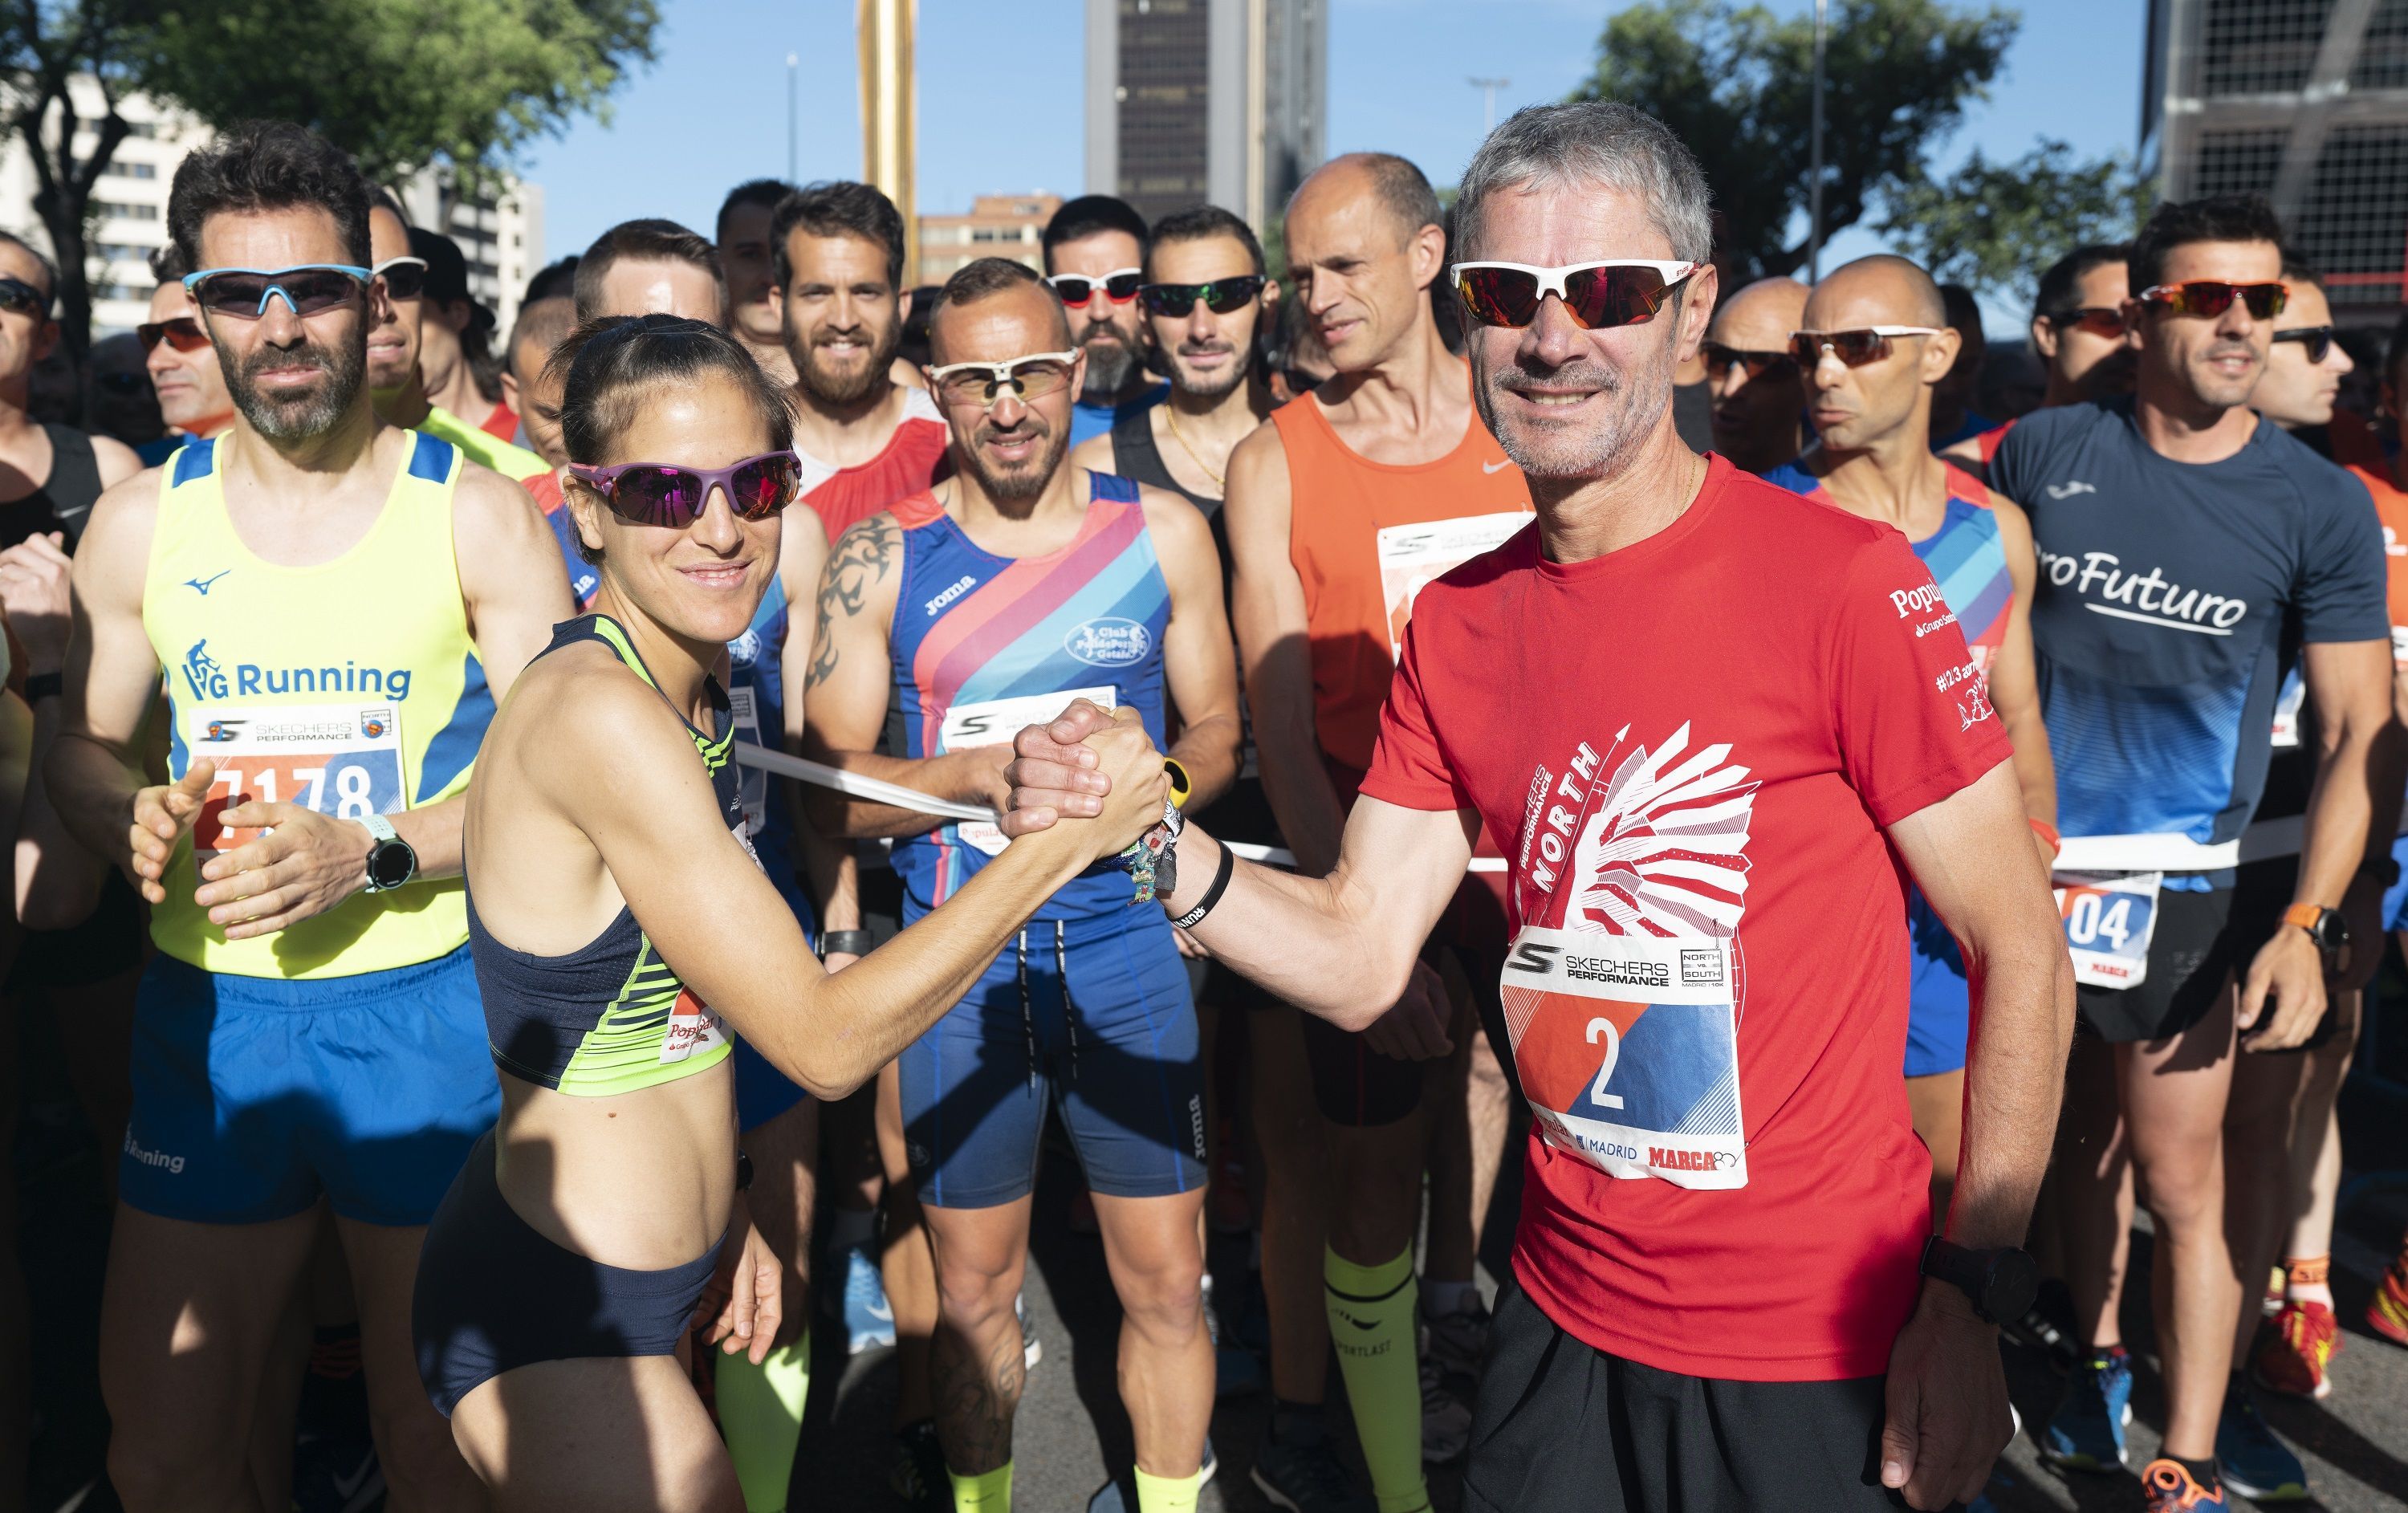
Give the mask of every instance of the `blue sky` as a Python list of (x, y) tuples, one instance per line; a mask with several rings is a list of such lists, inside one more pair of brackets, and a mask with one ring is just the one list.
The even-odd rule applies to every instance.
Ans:
[[(722, 193), (741, 179), (787, 172), (787, 54), (799, 57), (797, 169), (802, 178), (857, 176), (861, 168), (853, 0), (669, 0), (658, 42), (660, 61), (624, 84), (608, 124), (587, 120), (527, 153), (526, 174), (545, 188), (547, 256), (580, 249), (611, 222), (639, 215), (668, 215), (707, 233)], [(1412, 156), (1439, 182), (1451, 182), (1482, 136), (1484, 100), (1468, 77), (1510, 78), (1497, 108), (1562, 97), (1589, 73), (1601, 23), (1618, 6), (1599, 0), (1323, 0), (1332, 6), (1328, 148), (1333, 151), (1377, 148)], [(1082, 5), (1080, 0), (920, 0), (920, 207), (924, 212), (966, 209), (976, 193), (1082, 189)], [(2090, 154), (2132, 150), (2137, 131), (2143, 21), (2143, 0), (2030, 0), (2004, 77), (1941, 155), (1944, 164), (1976, 145), (1994, 157), (2018, 155), (2045, 132)], [(1875, 250), (1876, 238), (1857, 232), (1833, 239), (1835, 256)], [(1777, 13), (1799, 11), (1812, 0), (1767, 0)], [(2020, 325), (2010, 312), (1992, 312), (1994, 332)]]

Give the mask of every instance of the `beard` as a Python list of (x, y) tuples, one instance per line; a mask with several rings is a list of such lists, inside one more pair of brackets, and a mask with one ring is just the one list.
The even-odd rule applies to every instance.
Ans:
[[(1528, 478), (1587, 480), (1613, 477), (1625, 470), (1670, 405), (1671, 375), (1670, 362), (1653, 363), (1634, 375), (1584, 360), (1544, 371), (1526, 370), (1515, 363), (1479, 373), (1474, 394), (1480, 415), (1509, 457)], [(1578, 433), (1552, 427), (1521, 427), (1522, 410), (1514, 409), (1512, 421), (1500, 422), (1500, 396), (1541, 384), (1590, 387), (1608, 399), (1602, 418)]]
[(1054, 431), (1030, 411), (1009, 434), (1014, 438), (1034, 432), (1043, 442), (1038, 458), (1015, 466), (1003, 467), (990, 462), (985, 444), (1006, 434), (990, 420), (982, 420), (966, 454), (968, 466), (990, 499), (1001, 507), (1031, 505), (1044, 491), (1057, 471), (1068, 449), (1068, 433)]
[[(1188, 369), (1179, 359), (1193, 354), (1227, 354), (1234, 358), (1241, 356), (1241, 348), (1225, 341), (1212, 343), (1181, 343), (1172, 355), (1170, 364), (1178, 379), (1177, 387), (1182, 392), (1199, 398), (1215, 399), (1226, 395), (1247, 380), (1249, 364), (1241, 361), (1232, 361), (1215, 373), (1199, 377)], [(1094, 359), (1090, 357), (1090, 373), (1094, 372)]]
[[(366, 345), (365, 334), (340, 349), (308, 341), (290, 349), (262, 348), (236, 364), (229, 348), (218, 348), (221, 367), (234, 406), (258, 433), (271, 441), (307, 440), (327, 432), (353, 404), (365, 378)], [(273, 396), (260, 391), (256, 377), (262, 370), (305, 363), (319, 369), (322, 380), (306, 391)]]
[(1137, 357), (1123, 334), (1116, 328), (1105, 322), (1091, 322), (1080, 335), (1079, 344), (1086, 354), (1085, 375), (1081, 398), (1089, 405), (1108, 405), (1113, 403), (1125, 389), (1137, 367)]
[(838, 408), (860, 401), (887, 381), (889, 371), (902, 343), (902, 322), (893, 321), (868, 350), (868, 360), (856, 371), (840, 371), (821, 361), (825, 343), (786, 332), (787, 351), (794, 364), (798, 382), (815, 400)]

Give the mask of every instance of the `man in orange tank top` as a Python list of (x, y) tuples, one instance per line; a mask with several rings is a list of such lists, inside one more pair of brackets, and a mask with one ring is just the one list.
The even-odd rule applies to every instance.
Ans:
[[(1424, 583), (1507, 538), (1529, 520), (1529, 492), (1520, 474), (1476, 418), (1466, 364), (1445, 348), (1433, 317), (1432, 290), (1446, 259), (1440, 207), (1425, 177), (1402, 158), (1362, 153), (1335, 159), (1305, 180), (1285, 217), (1291, 288), (1338, 370), (1327, 383), (1279, 411), (1232, 453), (1225, 510), (1235, 569), (1234, 618), (1266, 793), (1303, 873), (1319, 878), (1335, 865), (1344, 818), (1370, 758), (1412, 598)], [(1323, 1354), (1297, 1274), (1310, 1264), (1312, 1214), (1327, 1213), (1325, 1305), (1381, 1510), (1398, 1513), (1427, 1506), (1420, 1462), (1458, 1454), (1469, 1435), (1468, 1381), (1485, 1334), (1485, 1314), (1472, 1282), (1469, 1228), (1441, 1199), (1429, 1263), (1433, 1376), (1426, 1392), (1416, 1378), (1412, 1250), (1431, 1106), (1461, 1100), (1469, 1058), (1454, 1053), (1471, 1018), (1440, 974), (1481, 984), (1496, 978), (1463, 951), (1502, 952), (1502, 907), (1475, 877), (1439, 932), (1397, 1009), (1361, 1035), (1307, 1017), (1299, 1026), (1328, 1149), (1330, 1201), (1316, 1202), (1293, 1149), (1267, 1140), (1265, 1277), (1272, 1306), (1275, 1412), (1267, 1462), (1313, 1430), (1295, 1409), (1320, 1401)], [(1501, 1073), (1483, 1110), (1472, 1171), (1494, 1178), (1504, 1110)]]

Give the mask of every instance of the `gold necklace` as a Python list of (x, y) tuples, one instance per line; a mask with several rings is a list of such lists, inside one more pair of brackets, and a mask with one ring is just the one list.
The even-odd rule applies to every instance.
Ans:
[(1178, 425), (1175, 403), (1166, 398), (1163, 407), (1171, 435), (1190, 459), (1211, 481), (1216, 491), (1226, 493), (1225, 475), (1214, 471), (1185, 439)]

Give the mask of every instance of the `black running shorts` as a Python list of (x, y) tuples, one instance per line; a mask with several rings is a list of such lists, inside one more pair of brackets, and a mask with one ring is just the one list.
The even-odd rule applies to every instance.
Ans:
[(1805, 1513), (1870, 1513), (1905, 1506), (1878, 1482), (1884, 1377), (1810, 1382), (1754, 1382), (1702, 1378), (1651, 1367), (1596, 1349), (1555, 1325), (1515, 1284), (1498, 1295), (1488, 1360), (1479, 1386), (1462, 1501), (1466, 1513), (1684, 1513), (1693, 1510), (1783, 1509)]
[(2236, 889), (2221, 888), (2208, 892), (2161, 890), (2143, 981), (2128, 989), (2078, 985), (2077, 1005), (2081, 1031), (2111, 1043), (2151, 1042), (2175, 1037), (2198, 1023), (2213, 1008), (2236, 965), (2244, 971), (2250, 956), (2272, 930), (2261, 918), (2243, 922), (2235, 908)]

